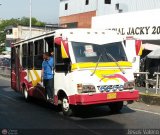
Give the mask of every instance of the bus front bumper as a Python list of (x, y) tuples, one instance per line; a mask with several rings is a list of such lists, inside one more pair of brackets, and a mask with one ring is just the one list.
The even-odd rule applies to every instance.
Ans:
[(103, 104), (112, 102), (125, 101), (134, 101), (139, 99), (139, 91), (137, 90), (134, 90), (130, 91), (124, 91), (114, 92), (98, 93), (82, 94), (78, 94), (67, 97), (69, 98), (69, 103), (73, 105), (86, 105)]

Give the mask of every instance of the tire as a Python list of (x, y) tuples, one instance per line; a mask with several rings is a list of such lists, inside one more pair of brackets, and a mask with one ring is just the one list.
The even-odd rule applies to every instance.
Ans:
[(109, 109), (110, 107), (111, 112), (115, 113), (119, 113), (123, 107), (123, 101), (119, 102), (114, 102), (109, 104)]
[(63, 114), (63, 115), (68, 116), (74, 115), (73, 114), (73, 108), (69, 105), (68, 98), (67, 97), (63, 97), (61, 101), (62, 102), (61, 106)]
[(29, 101), (30, 97), (26, 88), (25, 86), (23, 89), (23, 95), (26, 101)]

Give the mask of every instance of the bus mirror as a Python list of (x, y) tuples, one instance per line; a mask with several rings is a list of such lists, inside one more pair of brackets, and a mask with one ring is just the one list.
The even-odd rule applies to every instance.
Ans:
[(63, 40), (62, 37), (58, 37), (54, 39), (55, 44), (60, 45), (61, 46), (61, 50), (62, 58), (65, 58), (63, 59), (68, 58), (69, 58), (69, 52), (68, 41), (67, 40)]
[(142, 41), (140, 40), (136, 40), (135, 42), (136, 54), (137, 56), (141, 56), (142, 54), (143, 49), (142, 45)]

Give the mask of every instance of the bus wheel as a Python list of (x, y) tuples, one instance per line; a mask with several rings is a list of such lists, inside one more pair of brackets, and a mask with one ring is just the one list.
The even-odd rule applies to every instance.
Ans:
[(111, 112), (116, 113), (120, 112), (120, 111), (123, 107), (123, 101), (119, 101), (121, 102), (117, 102), (109, 103), (109, 107), (111, 111)]
[(26, 87), (23, 88), (23, 93), (25, 100), (27, 100), (28, 102), (29, 98), (29, 97)]
[(62, 98), (62, 104), (61, 105), (63, 113), (65, 116), (71, 116), (73, 114), (73, 110), (72, 110), (70, 105), (69, 104), (67, 97), (63, 97), (65, 98)]

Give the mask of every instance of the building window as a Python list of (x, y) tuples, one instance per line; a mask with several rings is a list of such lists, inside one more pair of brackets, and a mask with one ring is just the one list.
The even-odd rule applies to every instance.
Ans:
[(115, 6), (115, 10), (119, 10), (119, 3), (116, 3)]
[(104, 3), (107, 4), (111, 4), (111, 0), (104, 0)]
[(86, 0), (85, 5), (89, 5), (89, 0)]
[(65, 10), (68, 10), (68, 3), (66, 3), (65, 6)]

